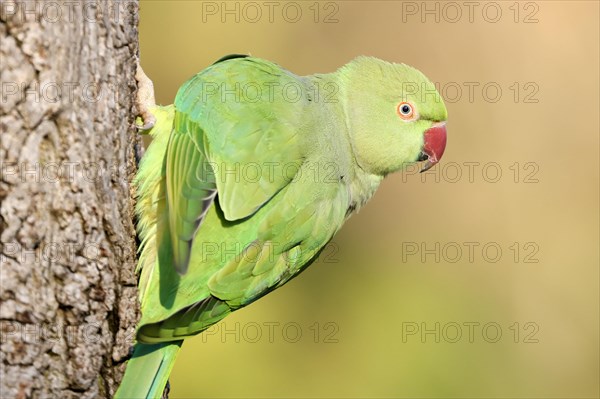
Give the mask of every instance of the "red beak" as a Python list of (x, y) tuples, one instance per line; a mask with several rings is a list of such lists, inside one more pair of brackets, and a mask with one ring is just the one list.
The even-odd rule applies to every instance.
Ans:
[(424, 137), (424, 145), (422, 151), (421, 157), (419, 157), (419, 161), (426, 160), (424, 165), (420, 172), (425, 172), (439, 162), (445, 150), (447, 138), (445, 122), (438, 122), (425, 132)]

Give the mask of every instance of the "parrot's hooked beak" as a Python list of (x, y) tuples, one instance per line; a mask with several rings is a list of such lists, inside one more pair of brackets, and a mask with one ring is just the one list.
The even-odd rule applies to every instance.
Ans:
[(425, 172), (439, 162), (445, 150), (447, 137), (446, 132), (446, 122), (437, 122), (424, 133), (424, 145), (419, 158), (418, 161), (426, 161), (420, 172)]

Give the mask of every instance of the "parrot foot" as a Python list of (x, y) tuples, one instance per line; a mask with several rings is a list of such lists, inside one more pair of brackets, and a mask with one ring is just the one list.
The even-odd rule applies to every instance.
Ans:
[(134, 351), (135, 346), (133, 345), (132, 344), (129, 348), (128, 352), (123, 361), (128, 361), (133, 357)]
[(136, 75), (136, 79), (138, 86), (136, 101), (137, 109), (142, 120), (143, 125), (136, 124), (137, 131), (143, 131), (151, 129), (156, 124), (156, 118), (150, 111), (150, 109), (156, 106), (155, 100), (153, 83), (144, 72), (138, 60)]
[(162, 397), (161, 399), (168, 399), (168, 396), (170, 392), (170, 382), (171, 381), (167, 380), (166, 386), (165, 386)]

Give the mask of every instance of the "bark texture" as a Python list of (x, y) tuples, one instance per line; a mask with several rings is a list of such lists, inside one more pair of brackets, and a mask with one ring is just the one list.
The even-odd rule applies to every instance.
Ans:
[(133, 338), (138, 315), (135, 268), (136, 252), (131, 181), (136, 168), (135, 152), (139, 143), (133, 130), (136, 58), (138, 50), (137, 1), (0, 1), (0, 52), (2, 97), (0, 103), (0, 301), (1, 351), (0, 398), (106, 398), (112, 396), (121, 377)]

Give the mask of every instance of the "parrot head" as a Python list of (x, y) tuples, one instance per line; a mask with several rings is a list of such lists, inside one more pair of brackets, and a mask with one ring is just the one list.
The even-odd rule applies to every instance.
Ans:
[(422, 172), (430, 168), (440, 160), (444, 152), (446, 144), (446, 127), (447, 111), (443, 101), (432, 82), (419, 71), (404, 64), (394, 64), (371, 57), (358, 57), (336, 72), (342, 82), (340, 93), (344, 106), (354, 153), (361, 168), (370, 173), (383, 176), (401, 169), (406, 165), (419, 161), (425, 161)]

